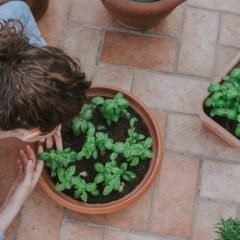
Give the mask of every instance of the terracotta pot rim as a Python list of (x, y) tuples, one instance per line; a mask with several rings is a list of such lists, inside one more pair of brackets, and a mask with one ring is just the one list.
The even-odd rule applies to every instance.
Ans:
[[(134, 108), (134, 104), (139, 104), (141, 113), (140, 112), (140, 117), (142, 113), (148, 118), (146, 124), (150, 124), (150, 129), (148, 129), (154, 140), (153, 146), (154, 156), (151, 161), (149, 168), (145, 176), (138, 186), (131, 192), (123, 197), (117, 200), (108, 203), (98, 204), (93, 204), (83, 203), (73, 199), (65, 194), (57, 192), (54, 188), (53, 184), (48, 176), (45, 171), (43, 173), (40, 179), (39, 184), (48, 195), (58, 203), (63, 206), (71, 210), (82, 213), (91, 214), (104, 214), (118, 211), (126, 207), (135, 201), (143, 195), (151, 186), (158, 175), (162, 160), (163, 156), (163, 142), (161, 133), (160, 128), (153, 114), (141, 101), (130, 93), (117, 87), (109, 85), (95, 85), (94, 83), (87, 93), (87, 96), (95, 96), (93, 91), (106, 89), (104, 90), (108, 93), (103, 93), (103, 97), (109, 94), (112, 95), (111, 92), (122, 92), (128, 100), (131, 99), (130, 106)], [(151, 124), (153, 126), (151, 129)]]
[(154, 2), (146, 2), (148, 3), (140, 2), (136, 2), (129, 0), (101, 0), (106, 7), (111, 8), (112, 6), (120, 11), (127, 13), (131, 13), (137, 15), (149, 15), (162, 13), (164, 11), (170, 11), (172, 10), (177, 6), (186, 1), (187, 0), (161, 0)]

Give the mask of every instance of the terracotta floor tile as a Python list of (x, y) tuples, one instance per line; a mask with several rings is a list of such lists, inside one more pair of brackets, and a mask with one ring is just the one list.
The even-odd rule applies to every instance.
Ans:
[(81, 239), (88, 240), (102, 240), (103, 238), (103, 229), (98, 228), (94, 227), (82, 226), (81, 225), (68, 222), (64, 222), (61, 229), (60, 233), (60, 237), (59, 240), (77, 240)]
[(221, 45), (222, 44), (233, 46), (236, 47), (240, 47), (240, 41), (239, 43), (240, 33), (240, 27), (238, 27), (240, 24), (240, 16), (233, 15), (227, 14), (223, 14), (222, 17), (222, 21), (220, 33), (220, 37), (219, 41)]
[(100, 84), (104, 84), (113, 85), (121, 88), (127, 91), (131, 91), (132, 84), (133, 80), (133, 71), (132, 69), (128, 69), (124, 67), (115, 66), (107, 64), (101, 63), (97, 68), (96, 72), (94, 75), (93, 79), (93, 83)]
[(119, 212), (106, 215), (92, 215), (80, 214), (70, 211), (69, 210), (67, 214), (69, 219), (76, 221), (87, 222), (104, 225), (109, 225), (114, 227), (118, 227), (127, 228), (143, 231), (147, 231), (149, 225), (150, 213), (151, 209), (152, 193), (151, 191), (148, 191), (142, 198), (132, 205), (126, 209)]
[(160, 174), (160, 178), (156, 196), (153, 207), (154, 210), (152, 215), (151, 226), (151, 231), (166, 235), (171, 235), (181, 237), (189, 237), (191, 231), (193, 210), (195, 197), (197, 189), (197, 185), (199, 172), (199, 160), (197, 159), (184, 157), (180, 155), (165, 154)]
[(152, 111), (154, 114), (158, 123), (159, 123), (160, 128), (162, 136), (164, 137), (165, 135), (165, 130), (167, 129), (165, 129), (167, 121), (167, 116), (169, 115), (165, 112), (153, 110)]
[(237, 149), (227, 147), (211, 132), (202, 125), (201, 121), (198, 117), (192, 116), (188, 116), (177, 114), (168, 114), (168, 124), (167, 133), (168, 133), (166, 145), (167, 148), (170, 149), (182, 152), (190, 153), (199, 154), (216, 158), (229, 159), (240, 161), (239, 157), (240, 151)]
[(5, 237), (4, 240), (16, 240), (17, 235), (17, 231), (20, 219), (20, 213), (14, 220), (5, 233)]
[(43, 18), (38, 21), (38, 25), (41, 31), (43, 36), (47, 42), (48, 45), (51, 45), (60, 47), (61, 45), (62, 40), (64, 37), (63, 35), (65, 24), (67, 20), (69, 9), (70, 4), (71, 0), (52, 0), (50, 1), (49, 2), (49, 6), (46, 13), (43, 17)]
[(234, 217), (236, 214), (236, 208), (232, 206), (228, 206), (205, 200), (200, 200), (199, 208), (198, 208), (195, 226), (193, 239), (196, 240), (211, 240), (216, 239), (215, 229), (214, 225), (220, 220), (220, 216), (225, 217), (223, 218)]
[(100, 42), (100, 32), (99, 30), (83, 28), (74, 26), (69, 26), (68, 30), (66, 32), (66, 36), (64, 42), (64, 48), (71, 56), (79, 59), (83, 70), (89, 78), (91, 78), (95, 71), (96, 63), (96, 57), (98, 50), (98, 49)]
[(240, 11), (240, 4), (239, 0), (227, 0), (229, 1), (221, 0), (200, 0), (202, 1), (196, 0), (188, 0), (188, 2), (191, 6), (192, 5), (196, 6), (210, 9), (215, 10), (225, 11), (230, 12), (237, 13), (237, 15)]
[(199, 103), (200, 99), (205, 95), (207, 88), (209, 84), (204, 81), (199, 81), (177, 76), (163, 74), (153, 73), (149, 73), (142, 71), (136, 72), (135, 77), (133, 88), (133, 93), (141, 99), (145, 103), (151, 108), (168, 110), (187, 113), (196, 113), (197, 109), (196, 107)]
[(174, 60), (176, 49), (176, 42), (172, 40), (165, 40), (157, 38), (144, 36), (135, 35), (126, 33), (116, 32), (106, 32), (100, 61), (101, 60), (115, 64), (122, 64), (135, 67), (152, 69), (155, 70), (160, 70), (169, 72), (173, 71), (174, 64)]
[(115, 231), (107, 230), (105, 234), (105, 240), (167, 240), (167, 238), (157, 237), (150, 236), (141, 234), (137, 234), (129, 232), (125, 232)]
[[(228, 47), (219, 47), (218, 51), (217, 60), (215, 71), (214, 77), (216, 77), (221, 76), (223, 71), (228, 65), (231, 61), (237, 54), (239, 51), (236, 49)], [(217, 79), (216, 80), (217, 82)]]
[(1, 186), (0, 197), (0, 204), (1, 206), (3, 202), (7, 193), (8, 193), (9, 189), (14, 181), (17, 175), (17, 160), (19, 157), (19, 151), (24, 148), (25, 144), (22, 142), (16, 139), (7, 139), (5, 140), (1, 140), (0, 143), (0, 182)]
[(100, 0), (87, 0), (89, 1), (83, 0), (73, 0), (72, 11), (70, 19), (79, 23), (84, 23), (97, 25), (112, 26), (119, 26), (108, 12)]
[(22, 215), (21, 220), (19, 227), (18, 234), (18, 240), (24, 240), (29, 239), (40, 240), (45, 239), (58, 240), (59, 231), (62, 218), (63, 214), (63, 208), (56, 204), (38, 187), (32, 194), (28, 201), (26, 202), (22, 211)]
[(158, 33), (170, 36), (177, 37), (179, 36), (180, 28), (183, 14), (184, 6), (183, 4), (179, 6), (171, 13), (166, 18), (159, 22), (160, 23), (156, 26), (147, 31), (151, 32)]
[(178, 72), (182, 73), (195, 75), (205, 77), (210, 77), (212, 72), (213, 64), (214, 66), (215, 48), (217, 39), (218, 31), (217, 31), (219, 23), (219, 14), (215, 12), (212, 12), (198, 9), (188, 8), (186, 14), (183, 31), (181, 48), (178, 63)]
[(204, 161), (203, 168), (203, 173), (202, 177), (201, 190), (200, 194), (201, 196), (213, 199), (219, 199), (232, 202), (233, 201), (240, 203), (240, 196), (239, 185), (237, 184), (240, 180), (240, 165), (219, 162), (209, 161)]

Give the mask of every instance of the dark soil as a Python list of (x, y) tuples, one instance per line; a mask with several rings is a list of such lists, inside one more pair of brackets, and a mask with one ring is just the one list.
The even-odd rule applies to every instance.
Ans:
[(229, 119), (227, 117), (223, 117), (217, 116), (211, 117), (210, 114), (211, 108), (207, 108), (205, 105), (203, 108), (205, 113), (211, 118), (224, 128), (236, 137), (238, 138), (238, 137), (234, 135), (234, 132), (237, 126), (237, 122)]
[[(148, 169), (150, 164), (150, 160), (149, 159), (145, 160), (141, 160), (137, 166), (133, 167), (129, 166), (128, 170), (135, 172), (137, 176), (135, 179), (130, 182), (125, 182), (124, 188), (123, 192), (113, 191), (109, 196), (104, 196), (101, 194), (98, 197), (94, 197), (88, 194), (88, 203), (105, 203), (113, 201), (121, 198), (129, 193), (135, 189), (144, 177)], [(91, 122), (96, 126), (100, 125), (104, 125), (107, 129), (99, 131), (109, 134), (107, 135), (115, 141), (113, 142), (125, 142), (125, 140), (128, 136), (127, 130), (130, 129), (129, 120), (124, 117), (120, 118), (117, 123), (112, 123), (109, 127), (106, 123), (106, 120), (102, 117), (100, 112), (97, 108), (93, 115)], [(104, 163), (108, 161), (110, 153), (107, 150), (100, 158), (96, 160), (92, 158), (74, 162), (72, 165), (75, 165), (77, 169), (76, 175), (83, 171), (87, 171), (88, 176), (83, 178), (88, 182), (92, 182), (96, 175), (96, 173), (94, 169), (94, 165), (96, 162), (100, 162)], [(62, 132), (63, 142), (64, 148), (70, 147), (72, 149), (76, 151), (80, 151), (84, 143), (86, 136), (82, 135), (78, 137), (74, 136), (73, 131), (72, 133), (71, 123), (63, 125)], [(131, 109), (128, 109), (132, 117), (136, 117), (139, 121), (135, 123), (136, 132), (143, 134), (148, 137), (150, 135), (146, 126), (141, 120), (140, 116), (136, 112)], [(74, 196), (74, 190), (65, 190), (64, 193), (72, 197)], [(100, 193), (102, 193), (104, 187), (99, 184), (98, 187)], [(118, 157), (117, 164), (121, 163), (122, 159)], [(55, 184), (58, 179), (54, 179)]]

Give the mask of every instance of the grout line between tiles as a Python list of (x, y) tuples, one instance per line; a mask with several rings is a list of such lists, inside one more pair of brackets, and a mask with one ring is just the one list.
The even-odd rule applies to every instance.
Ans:
[(190, 240), (194, 240), (194, 235), (196, 228), (195, 229), (196, 225), (197, 215), (199, 207), (200, 197), (200, 193), (202, 180), (203, 170), (203, 161), (204, 160), (200, 159), (199, 172), (198, 177), (197, 190), (194, 203), (195, 203), (194, 206), (192, 218), (192, 224), (190, 236)]

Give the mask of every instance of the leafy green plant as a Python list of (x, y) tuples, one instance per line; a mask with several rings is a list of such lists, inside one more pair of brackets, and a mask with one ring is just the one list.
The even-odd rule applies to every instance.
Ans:
[(240, 240), (240, 219), (234, 218), (223, 219), (221, 216), (220, 222), (218, 222), (215, 226), (217, 235), (217, 239), (215, 240)]
[(218, 116), (221, 117), (225, 117), (237, 123), (234, 133), (235, 136), (240, 137), (240, 68), (236, 68), (231, 71), (229, 75), (223, 77), (223, 83), (219, 84), (217, 83), (213, 83), (208, 87), (208, 91), (212, 94), (207, 98), (205, 102), (205, 106), (210, 109), (210, 117)]
[(74, 186), (75, 191), (74, 192), (74, 196), (76, 199), (80, 199), (85, 202), (87, 202), (88, 197), (88, 193), (89, 193), (94, 196), (98, 196), (99, 195), (99, 191), (98, 191), (96, 183), (92, 182), (88, 183), (87, 184), (85, 180), (78, 176), (73, 178), (72, 177), (72, 182)]
[(56, 185), (56, 187), (55, 187), (57, 191), (62, 191), (66, 189), (71, 189), (71, 188), (73, 184), (72, 182), (73, 176), (74, 175), (76, 171), (76, 167), (75, 166), (71, 166), (66, 169), (64, 168), (58, 168), (57, 171), (57, 176), (59, 181)]
[(96, 135), (96, 144), (100, 151), (103, 152), (107, 149), (107, 150), (111, 150), (113, 145), (113, 140), (109, 138), (107, 134), (102, 132), (97, 132)]
[(65, 148), (64, 150), (48, 149), (47, 150), (43, 152), (38, 154), (38, 158), (45, 161), (47, 168), (48, 166), (51, 170), (51, 176), (54, 177), (56, 176), (56, 172), (58, 168), (64, 167), (64, 168), (68, 167), (69, 163), (70, 163), (77, 160), (77, 153), (69, 148)]
[(124, 98), (122, 93), (117, 93), (113, 99), (105, 99), (105, 100), (101, 105), (100, 110), (109, 125), (113, 122), (117, 122), (119, 118), (123, 115), (124, 115), (128, 118), (130, 117), (130, 113), (127, 111), (128, 107), (128, 101), (125, 99)]

